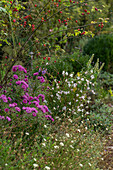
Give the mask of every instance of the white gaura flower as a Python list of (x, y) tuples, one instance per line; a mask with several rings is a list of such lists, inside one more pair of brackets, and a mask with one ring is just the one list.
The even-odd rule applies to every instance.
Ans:
[(91, 75), (91, 79), (94, 79), (94, 75)]
[(27, 132), (24, 134), (29, 135), (29, 133)]
[(71, 144), (70, 147), (74, 149), (74, 148)]
[(46, 170), (50, 170), (50, 167), (46, 166), (45, 167)]
[(66, 106), (65, 105), (62, 109), (62, 110), (66, 110)]
[(73, 74), (68, 75), (71, 77), (73, 77)]
[(68, 72), (64, 73), (68, 76)]
[(81, 81), (84, 81), (84, 78), (81, 78)]
[(67, 135), (65, 136), (70, 137), (68, 133), (65, 134)]
[(82, 167), (84, 166), (82, 164), (78, 164)]
[(47, 125), (44, 125), (45, 128), (47, 128)]
[(76, 87), (78, 85), (75, 83), (74, 82), (73, 87)]
[(60, 146), (64, 146), (64, 143), (60, 142)]
[(65, 71), (64, 72), (63, 70), (62, 75), (65, 75)]
[(41, 144), (44, 146), (46, 146), (46, 144), (44, 143)]
[(76, 94), (77, 98), (79, 95), (80, 94)]
[(36, 161), (36, 158), (34, 158), (34, 161)]
[(91, 163), (87, 163), (89, 164), (90, 167), (91, 165)]
[(40, 165), (36, 164), (33, 164), (34, 168), (38, 167)]
[(59, 146), (55, 145), (57, 146), (54, 146), (55, 149), (59, 149)]

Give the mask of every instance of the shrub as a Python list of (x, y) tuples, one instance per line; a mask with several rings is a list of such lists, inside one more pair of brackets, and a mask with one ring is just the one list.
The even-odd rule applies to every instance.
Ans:
[(90, 55), (94, 54), (95, 56), (94, 61), (98, 60), (96, 59), (99, 58), (100, 60), (100, 62), (105, 63), (104, 70), (109, 72), (112, 73), (113, 73), (112, 65), (113, 63), (113, 47), (112, 49), (113, 45), (113, 34), (104, 34), (102, 35), (96, 36), (88, 41), (88, 43), (84, 46), (83, 50), (83, 54), (86, 55), (86, 54)]

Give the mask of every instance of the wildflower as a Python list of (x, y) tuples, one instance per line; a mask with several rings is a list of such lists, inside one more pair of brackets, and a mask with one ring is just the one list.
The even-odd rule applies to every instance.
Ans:
[(84, 166), (82, 164), (78, 164), (82, 167)]
[(37, 72), (32, 75), (36, 76), (39, 75), (39, 72)]
[(65, 145), (61, 142), (60, 141), (60, 146), (64, 146)]
[(65, 136), (70, 137), (68, 133), (65, 134), (67, 135)]
[(36, 161), (36, 158), (34, 158), (34, 161)]
[(27, 132), (24, 134), (29, 135), (29, 133)]
[(18, 107), (15, 107), (16, 111), (20, 112), (22, 110)]
[(5, 117), (0, 115), (0, 119), (5, 120)]
[(71, 145), (69, 146), (73, 149), (75, 148)]
[(25, 98), (22, 102), (26, 104), (27, 102), (27, 100)]
[(10, 101), (12, 100), (10, 97), (6, 98)]
[(46, 166), (45, 165), (45, 169), (50, 170), (50, 167)]
[(40, 165), (36, 164), (33, 164), (34, 168), (38, 167)]
[(14, 79), (18, 79), (18, 75), (14, 74), (13, 77)]
[(56, 146), (53, 147), (56, 149), (58, 149), (60, 147), (56, 145)]
[(7, 116), (6, 119), (9, 121), (11, 121), (11, 118)]
[(5, 108), (5, 112), (8, 112), (10, 110), (7, 108)]

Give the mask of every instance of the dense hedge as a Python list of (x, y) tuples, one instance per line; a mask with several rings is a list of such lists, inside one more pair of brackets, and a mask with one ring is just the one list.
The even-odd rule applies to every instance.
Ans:
[(107, 71), (111, 73), (113, 73), (113, 34), (105, 34), (103, 35), (95, 36), (94, 38), (90, 39), (84, 47), (83, 50), (83, 55), (86, 55), (87, 54), (91, 56), (93, 54), (95, 54), (94, 61), (96, 61), (98, 57), (100, 60), (100, 62), (105, 63), (105, 65), (103, 69), (103, 70)]

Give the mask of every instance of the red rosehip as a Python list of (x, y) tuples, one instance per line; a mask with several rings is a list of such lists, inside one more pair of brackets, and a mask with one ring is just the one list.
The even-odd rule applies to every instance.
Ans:
[(64, 24), (67, 25), (67, 22)]
[(54, 62), (56, 63), (56, 59)]
[(95, 8), (96, 11), (99, 11), (97, 10), (99, 9)]
[(9, 57), (6, 56), (5, 58), (7, 59)]
[(84, 15), (84, 13), (81, 14)]
[(59, 12), (62, 13), (62, 11)]
[(46, 46), (45, 43), (44, 46)]
[(50, 59), (50, 57), (48, 57), (48, 62)]
[(60, 81), (57, 82), (60, 83)]
[(75, 22), (77, 23), (79, 21), (76, 20)]
[(91, 14), (89, 12), (86, 14)]
[(87, 12), (86, 8), (85, 10), (84, 8), (84, 12)]
[(36, 7), (37, 7), (36, 3), (35, 6)]
[(47, 57), (42, 58), (45, 60), (46, 58)]
[(80, 29), (77, 30), (80, 31)]
[(97, 26), (100, 27), (100, 24)]
[(15, 24), (16, 20), (16, 19), (14, 19), (13, 21)]

